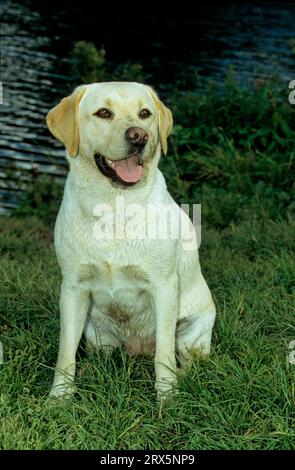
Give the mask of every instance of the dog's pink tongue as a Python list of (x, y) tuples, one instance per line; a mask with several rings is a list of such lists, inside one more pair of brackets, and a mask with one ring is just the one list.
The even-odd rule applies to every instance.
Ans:
[(137, 182), (141, 178), (142, 172), (142, 168), (138, 154), (135, 154), (125, 159), (114, 163), (114, 169), (119, 177), (123, 180), (127, 182)]

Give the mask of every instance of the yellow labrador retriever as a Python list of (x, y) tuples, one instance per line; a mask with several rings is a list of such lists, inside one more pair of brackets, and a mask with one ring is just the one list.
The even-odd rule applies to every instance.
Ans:
[[(60, 209), (55, 226), (55, 247), (63, 278), (60, 297), (60, 346), (51, 396), (56, 397), (71, 393), (73, 389), (76, 352), (83, 330), (88, 344), (110, 351), (115, 347), (123, 347), (130, 353), (139, 354), (154, 353), (156, 389), (160, 396), (165, 395), (175, 383), (176, 353), (183, 359), (188, 358), (190, 350), (199, 350), (206, 354), (210, 351), (211, 334), (215, 318), (215, 309), (210, 292), (200, 270), (195, 230), (189, 218), (173, 200), (167, 190), (164, 178), (158, 167), (161, 151), (167, 153), (167, 139), (172, 127), (172, 115), (150, 87), (139, 83), (107, 82), (79, 86), (71, 96), (65, 98), (47, 114), (47, 124), (53, 135), (65, 145), (70, 168)], [(169, 230), (175, 221), (178, 227), (171, 237)], [(155, 211), (160, 208), (160, 212), (155, 217)], [(164, 229), (158, 233), (161, 224)], [(169, 217), (165, 217), (168, 207)]]

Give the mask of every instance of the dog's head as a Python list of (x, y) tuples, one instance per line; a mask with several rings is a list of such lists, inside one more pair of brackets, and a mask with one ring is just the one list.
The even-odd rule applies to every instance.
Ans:
[(76, 157), (91, 160), (97, 171), (113, 185), (126, 188), (135, 185), (146, 178), (149, 172), (158, 162), (161, 145), (163, 153), (167, 154), (167, 139), (171, 131), (173, 122), (171, 112), (160, 100), (151, 87), (142, 84), (125, 82), (108, 82), (79, 86), (70, 96), (65, 98), (47, 114), (47, 124), (52, 134), (64, 144), (70, 157)]

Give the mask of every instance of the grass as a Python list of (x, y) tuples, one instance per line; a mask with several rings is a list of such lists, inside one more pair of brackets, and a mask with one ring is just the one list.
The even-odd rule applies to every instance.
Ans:
[(294, 248), (295, 219), (274, 222), (260, 217), (230, 226), (221, 231), (210, 227), (203, 227), (203, 240), (200, 252), (203, 270), (213, 292), (218, 312), (213, 338), (213, 350), (209, 359), (196, 358), (189, 373), (179, 373), (180, 393), (166, 402), (160, 415), (153, 384), (154, 376), (152, 359), (130, 357), (120, 350), (109, 357), (94, 352), (86, 355), (82, 344), (79, 350), (77, 372), (77, 394), (68, 402), (51, 406), (46, 400), (52, 379), (58, 344), (58, 295), (60, 276), (51, 241), (51, 231), (39, 219), (2, 219), (0, 240), (2, 252), (1, 274), (2, 284), (1, 309), (1, 334), (4, 345), (6, 362), (1, 367), (0, 448), (5, 449), (293, 449), (295, 438), (294, 387), (295, 367), (288, 363), (288, 343), (295, 338), (294, 309), (295, 263), (290, 255)]
[[(295, 263), (294, 259), (295, 239), (295, 160), (294, 153), (295, 131), (295, 109), (287, 101), (288, 91), (267, 83), (254, 90), (238, 90), (229, 72), (222, 94), (218, 94), (211, 82), (205, 94), (188, 89), (189, 80), (179, 80), (169, 95), (168, 105), (173, 109), (175, 123), (168, 156), (160, 162), (170, 191), (178, 203), (202, 203), (202, 242), (200, 253), (202, 268), (218, 307), (210, 358), (195, 357), (190, 372), (179, 372), (179, 394), (165, 402), (161, 411), (155, 398), (153, 359), (133, 358), (118, 350), (110, 358), (94, 352), (86, 355), (83, 344), (79, 347), (76, 383), (77, 391), (72, 400), (53, 405), (47, 401), (57, 355), (59, 325), (58, 304), (60, 276), (52, 244), (53, 224), (62, 194), (62, 187), (49, 178), (32, 178), (19, 208), (11, 217), (0, 219), (1, 280), (0, 331), (6, 362), (0, 368), (0, 449), (278, 449), (295, 449), (295, 366), (288, 361), (289, 343), (295, 339)], [(103, 50), (96, 53), (91, 45), (80, 43), (74, 52), (77, 73), (86, 77), (88, 72), (98, 77), (107, 72)], [(129, 64), (117, 71), (115, 78), (128, 77)], [(132, 64), (132, 79), (143, 73), (142, 66)]]

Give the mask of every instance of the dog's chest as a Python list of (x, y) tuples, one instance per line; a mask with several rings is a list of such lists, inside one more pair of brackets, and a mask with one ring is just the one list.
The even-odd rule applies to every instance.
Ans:
[(79, 279), (79, 284), (90, 290), (93, 302), (92, 314), (93, 318), (113, 325), (124, 333), (131, 334), (149, 335), (153, 333), (154, 329), (154, 322), (153, 305), (151, 293), (151, 284), (148, 273), (138, 265), (117, 265), (104, 261), (100, 263), (82, 266)]

